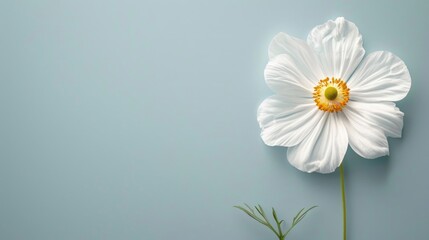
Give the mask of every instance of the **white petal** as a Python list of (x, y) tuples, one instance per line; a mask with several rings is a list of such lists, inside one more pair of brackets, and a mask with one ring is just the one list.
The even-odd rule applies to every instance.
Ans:
[(369, 120), (363, 117), (362, 113), (351, 107), (347, 106), (342, 112), (346, 116), (346, 120), (344, 122), (348, 133), (350, 146), (356, 153), (365, 158), (369, 159), (373, 159), (379, 157), (384, 156), (389, 154), (388, 144), (387, 139), (382, 129), (378, 128), (371, 124)]
[(364, 119), (370, 124), (380, 129), (384, 132), (386, 136), (391, 137), (395, 137), (400, 138), (402, 134), (403, 122), (403, 118), (404, 114), (396, 107), (394, 103), (390, 102), (374, 103), (365, 103), (361, 102), (349, 101), (346, 108), (353, 108), (353, 112), (358, 112), (360, 116)]
[(293, 60), (287, 55), (279, 55), (269, 62), (266, 67), (264, 72), (267, 85), (277, 94), (287, 96), (301, 98), (311, 98), (313, 93), (313, 88), (316, 84), (313, 84), (304, 77), (303, 74), (306, 70), (299, 69), (299, 66), (294, 65)]
[(347, 83), (350, 90), (350, 99), (353, 100), (367, 102), (375, 102), (386, 101), (390, 102), (394, 101), (398, 101), (404, 98), (407, 94), (411, 86), (411, 77), (405, 63), (400, 58), (389, 52), (379, 51), (370, 54), (363, 60), (353, 75)]
[(269, 53), (270, 61), (274, 60), (278, 55), (284, 55), (281, 60), (286, 70), (286, 78), (295, 78), (300, 81), (306, 81), (308, 85), (309, 83), (311, 88), (321, 79), (325, 78), (326, 76), (321, 70), (319, 61), (313, 49), (304, 41), (300, 39), (290, 36), (285, 33), (278, 33), (273, 39), (270, 44), (269, 49)]
[(316, 106), (314, 102), (310, 100), (305, 100), (300, 104), (298, 105), (289, 101), (290, 99), (283, 96), (275, 95), (266, 99), (259, 107), (257, 119), (262, 130), (261, 133), (261, 137), (266, 144), (270, 146), (294, 146), (302, 141), (320, 120), (323, 114)]
[(323, 66), (322, 70), (327, 74), (327, 77), (333, 77), (340, 78), (344, 80), (347, 80), (356, 68), (362, 59), (365, 53), (363, 46), (362, 38), (355, 24), (341, 17), (333, 21), (331, 20), (322, 25), (315, 27), (308, 36), (307, 41), (310, 46), (319, 54), (321, 62)]
[(341, 163), (347, 150), (348, 142), (347, 131), (339, 114), (335, 113), (330, 113), (324, 112), (324, 117), (304, 140), (296, 146), (289, 148), (287, 155), (290, 163), (301, 171), (309, 172), (332, 173)]

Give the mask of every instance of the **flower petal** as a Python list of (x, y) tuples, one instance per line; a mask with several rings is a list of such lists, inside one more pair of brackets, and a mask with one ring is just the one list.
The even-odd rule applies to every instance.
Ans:
[(351, 147), (356, 153), (365, 158), (369, 159), (373, 159), (379, 157), (384, 156), (389, 154), (388, 144), (387, 139), (382, 129), (375, 126), (367, 119), (364, 116), (361, 112), (354, 108), (348, 106), (342, 111), (346, 118), (344, 122), (347, 129), (348, 134), (349, 138), (349, 143)]
[(365, 58), (347, 83), (350, 89), (350, 99), (363, 102), (398, 101), (404, 98), (407, 94), (411, 86), (411, 77), (405, 63), (400, 58), (389, 52), (383, 51), (379, 51), (370, 54)]
[(360, 116), (373, 126), (383, 130), (386, 136), (400, 138), (402, 134), (403, 122), (403, 118), (404, 114), (397, 108), (395, 104), (391, 102), (373, 103), (369, 103), (350, 101), (347, 106), (347, 108), (353, 108), (354, 111), (359, 113)]
[(331, 20), (322, 25), (317, 26), (309, 33), (307, 40), (308, 44), (313, 48), (320, 57), (320, 60), (323, 66), (322, 70), (328, 75), (325, 77), (333, 77), (340, 78), (344, 80), (347, 80), (356, 68), (362, 59), (365, 53), (363, 46), (362, 38), (355, 24), (346, 20), (342, 16), (333, 21)]
[(309, 100), (302, 101), (302, 104), (297, 105), (297, 104), (289, 101), (290, 99), (284, 96), (275, 95), (266, 99), (259, 107), (257, 117), (259, 124), (262, 130), (261, 132), (261, 136), (266, 145), (273, 146), (294, 146), (301, 142), (315, 126), (323, 116), (323, 112), (317, 109), (313, 101)]
[(269, 53), (270, 61), (272, 61), (280, 55), (282, 56), (280, 61), (283, 67), (284, 78), (291, 78), (299, 81), (303, 81), (306, 86), (312, 88), (321, 79), (327, 77), (321, 70), (321, 66), (317, 56), (312, 48), (303, 40), (290, 36), (285, 33), (279, 33), (272, 40), (269, 47)]
[(332, 173), (341, 163), (347, 150), (348, 144), (348, 140), (347, 131), (339, 114), (335, 113), (330, 113), (324, 112), (323, 118), (319, 121), (317, 125), (303, 141), (296, 146), (289, 148), (287, 155), (290, 163), (301, 171), (309, 172)]
[(312, 96), (312, 93), (310, 85), (305, 79), (306, 78), (301, 78), (302, 74), (301, 70), (296, 68), (289, 59), (287, 55), (279, 55), (268, 63), (265, 69), (265, 79), (267, 84), (275, 93), (286, 96), (302, 98), (307, 98)]

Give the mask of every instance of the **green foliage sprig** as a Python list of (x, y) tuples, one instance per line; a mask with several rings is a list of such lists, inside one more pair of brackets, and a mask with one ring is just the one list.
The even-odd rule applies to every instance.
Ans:
[(285, 232), (282, 228), (282, 225), (286, 225), (284, 220), (279, 220), (276, 212), (274, 208), (272, 208), (272, 215), (276, 223), (275, 228), (269, 221), (265, 212), (263, 208), (258, 203), (258, 206), (254, 206), (257, 212), (253, 208), (246, 204), (244, 204), (247, 208), (240, 206), (233, 206), (239, 209), (244, 212), (252, 218), (268, 228), (277, 236), (279, 240), (284, 240), (289, 233), (306, 215), (309, 211), (313, 209), (318, 206), (313, 206), (307, 209), (304, 208), (299, 211), (294, 218), (289, 228)]

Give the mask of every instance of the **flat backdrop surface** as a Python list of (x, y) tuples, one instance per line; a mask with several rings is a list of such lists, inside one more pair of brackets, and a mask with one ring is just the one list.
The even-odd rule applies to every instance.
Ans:
[(123, 1), (51, 0), (29, 1), (2, 0), (0, 6), (0, 239), (48, 240), (71, 239), (216, 240), (220, 239), (249, 240), (274, 239), (271, 233), (231, 206), (245, 202), (278, 209), (278, 214), (288, 220), (302, 207), (318, 205), (289, 236), (291, 240), (319, 239), (324, 240), (341, 239), (341, 198), (338, 172), (327, 175), (302, 173), (288, 164), (285, 148), (265, 146), (259, 136), (260, 132), (256, 119), (256, 111), (259, 104), (272, 93), (264, 83), (263, 72), (266, 63), (268, 44), (275, 34), (282, 31), (304, 39), (312, 27), (341, 15), (356, 23), (362, 33), (367, 53), (378, 50), (388, 50), (402, 58), (408, 66), (412, 77), (412, 88), (406, 99), (398, 103), (405, 116), (403, 139), (389, 139), (390, 156), (372, 160), (362, 159), (349, 149), (345, 162), (349, 228), (349, 240), (412, 239), (426, 239), (429, 235), (428, 140), (429, 132), (428, 79), (429, 5), (423, 1), (306, 1)]

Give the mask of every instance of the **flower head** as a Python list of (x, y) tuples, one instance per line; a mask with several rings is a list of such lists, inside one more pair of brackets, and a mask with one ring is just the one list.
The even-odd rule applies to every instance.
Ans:
[(389, 52), (379, 51), (365, 56), (361, 35), (355, 24), (341, 17), (316, 27), (310, 33), (306, 41), (282, 33), (276, 34), (269, 47), (269, 61), (265, 70), (265, 78), (267, 85), (276, 93), (261, 104), (258, 110), (257, 119), (262, 130), (261, 137), (267, 145), (288, 147), (287, 156), (290, 163), (301, 171), (327, 173), (333, 172), (341, 163), (349, 145), (360, 156), (371, 159), (389, 154), (387, 137), (401, 137), (404, 114), (392, 103), (403, 99), (407, 94), (411, 85), (411, 77), (405, 64), (400, 58)]

